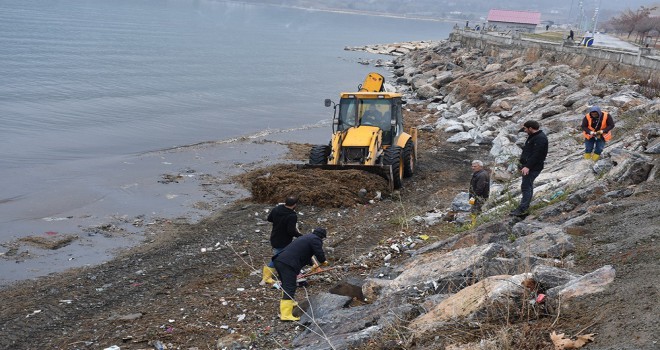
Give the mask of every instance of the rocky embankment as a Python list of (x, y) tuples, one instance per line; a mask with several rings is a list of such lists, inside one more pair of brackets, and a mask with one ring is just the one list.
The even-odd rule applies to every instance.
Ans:
[[(400, 52), (402, 46), (361, 48), (369, 52), (403, 54), (391, 63), (396, 82), (412, 101), (428, 104), (421, 133), (450, 132), (448, 140), (465, 150), (481, 147), (489, 150), (488, 164), (493, 172), (492, 193), (477, 227), (418, 249), (389, 249), (392, 254), (409, 254), (403, 265), (384, 267), (358, 286), (367, 303), (346, 309), (352, 297), (327, 293), (310, 298), (314, 318), (306, 316), (300, 321), (310, 328), (295, 339), (292, 346), (302, 349), (371, 347), (376, 348), (497, 349), (549, 348), (638, 349), (657, 348), (658, 278), (652, 276), (658, 261), (658, 228), (657, 177), (660, 148), (660, 100), (657, 87), (639, 85), (629, 67), (624, 71), (606, 63), (606, 69), (559, 61), (551, 52), (467, 49), (454, 42), (445, 42)], [(505, 214), (518, 203), (520, 182), (515, 163), (527, 135), (517, 132), (524, 120), (539, 120), (551, 143), (545, 169), (536, 181), (532, 214), (522, 221), (510, 220)], [(594, 104), (611, 113), (616, 121), (615, 135), (598, 161), (584, 160), (579, 126), (586, 109)], [(465, 218), (465, 194), (445, 210), (430, 209), (427, 214), (412, 219), (430, 227), (447, 218), (450, 211), (459, 223)], [(618, 315), (631, 317), (623, 321)]]

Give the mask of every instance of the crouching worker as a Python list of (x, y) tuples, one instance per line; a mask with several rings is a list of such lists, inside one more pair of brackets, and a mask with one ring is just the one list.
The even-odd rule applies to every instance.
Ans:
[(283, 295), (280, 304), (280, 319), (283, 321), (297, 321), (301, 318), (293, 316), (293, 308), (297, 305), (294, 298), (297, 286), (297, 277), (305, 265), (313, 265), (312, 259), (313, 255), (321, 265), (328, 265), (323, 248), (323, 239), (326, 239), (327, 231), (323, 228), (316, 228), (312, 233), (306, 234), (290, 243), (287, 247), (278, 254), (273, 257), (274, 264), (280, 279)]
[(616, 126), (614, 120), (610, 113), (601, 110), (600, 106), (592, 106), (582, 120), (582, 128), (583, 132), (585, 149), (584, 158), (596, 161), (599, 159), (606, 143), (612, 138), (611, 130)]

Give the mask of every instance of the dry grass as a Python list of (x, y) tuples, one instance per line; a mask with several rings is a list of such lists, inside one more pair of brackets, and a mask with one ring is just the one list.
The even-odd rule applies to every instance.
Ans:
[(551, 31), (545, 31), (547, 32), (531, 33), (525, 33), (521, 35), (524, 38), (531, 39), (548, 41), (555, 42), (562, 42), (565, 37), (566, 39), (567, 33), (563, 32)]

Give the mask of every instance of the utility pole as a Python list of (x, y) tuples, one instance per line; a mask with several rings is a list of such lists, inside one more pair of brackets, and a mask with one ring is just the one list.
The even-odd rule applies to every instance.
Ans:
[(583, 4), (583, 0), (579, 0), (578, 3), (578, 19), (577, 24), (580, 31), (582, 31), (586, 28), (583, 25), (584, 9)]
[(596, 0), (596, 5), (593, 22), (593, 31), (594, 37), (596, 32), (598, 19), (599, 11), (601, 3), (601, 0)]

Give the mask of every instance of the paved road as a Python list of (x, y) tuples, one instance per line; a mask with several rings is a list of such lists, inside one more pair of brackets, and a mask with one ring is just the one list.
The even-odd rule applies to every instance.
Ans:
[[(594, 39), (594, 46), (606, 47), (627, 50), (638, 51), (639, 47), (634, 45), (630, 43), (609, 35), (600, 33), (596, 33)], [(580, 40), (577, 37), (576, 40)]]

